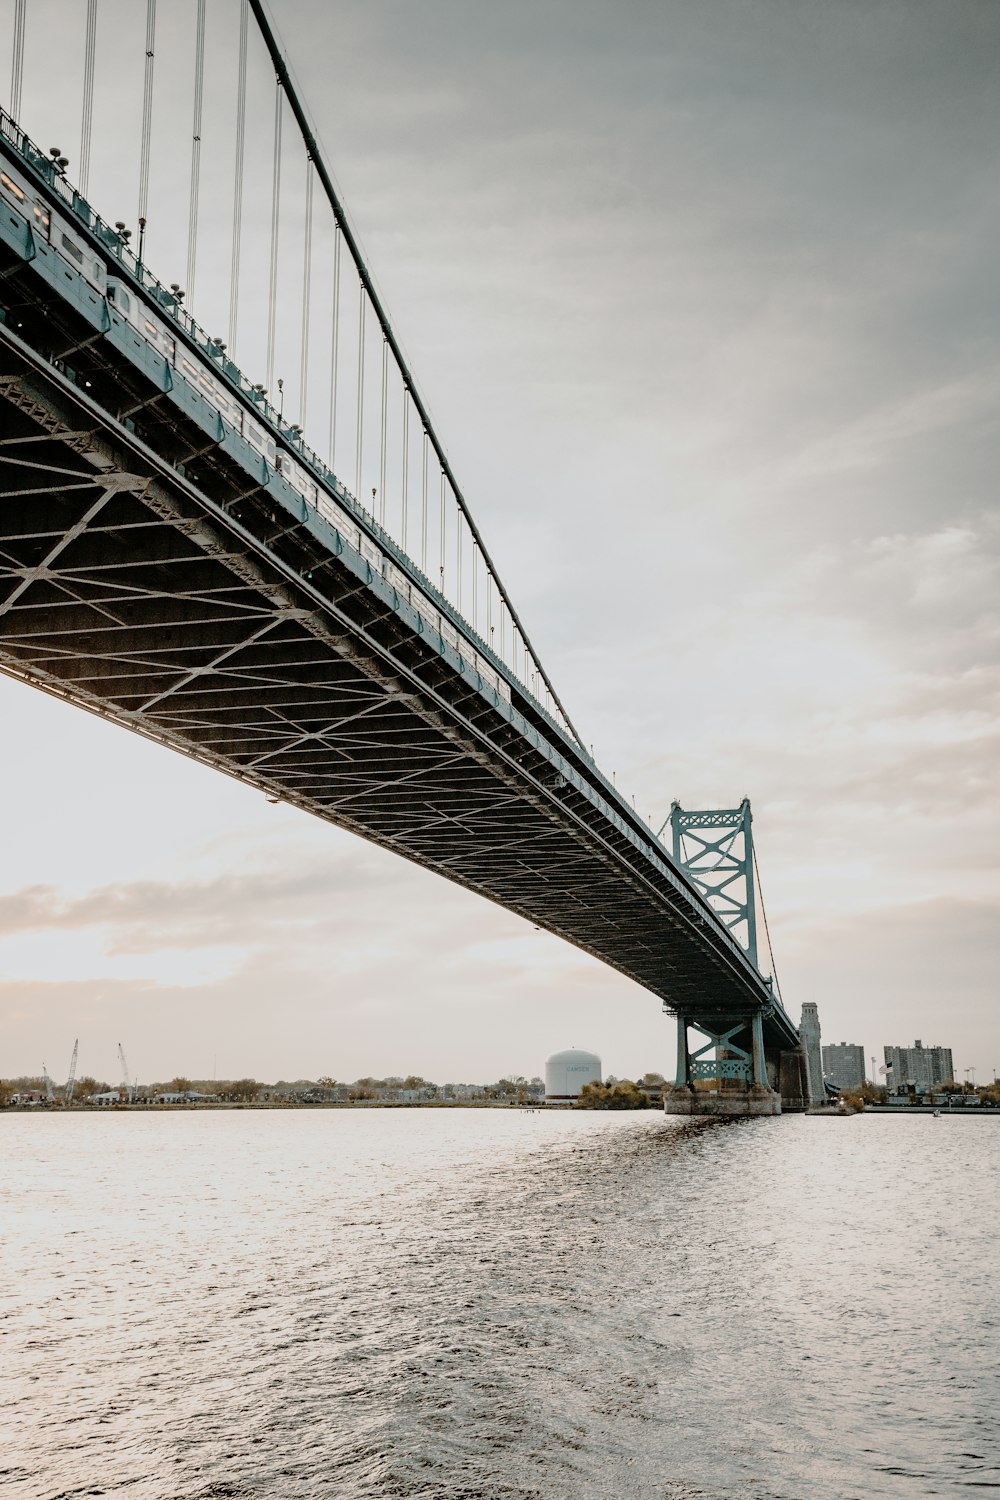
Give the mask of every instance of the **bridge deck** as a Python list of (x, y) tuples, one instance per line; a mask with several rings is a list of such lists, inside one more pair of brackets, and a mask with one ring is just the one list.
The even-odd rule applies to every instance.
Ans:
[(189, 390), (170, 389), (156, 368), (125, 356), (77, 287), (71, 296), (9, 240), (0, 246), (0, 667), (422, 864), (560, 935), (692, 1016), (719, 1020), (763, 1006), (773, 1038), (793, 1045), (797, 1033), (743, 953), (647, 829), (561, 729), (515, 684), (508, 703), (328, 522), (255, 458)]

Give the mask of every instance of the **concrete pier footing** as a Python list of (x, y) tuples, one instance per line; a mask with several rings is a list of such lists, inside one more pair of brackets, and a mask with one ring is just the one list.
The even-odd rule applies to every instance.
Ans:
[(777, 1092), (757, 1086), (715, 1091), (696, 1090), (685, 1086), (675, 1087), (664, 1091), (664, 1113), (689, 1116), (730, 1117), (776, 1116), (782, 1112), (782, 1098)]
[(780, 1055), (779, 1086), (783, 1113), (805, 1112), (810, 1106), (810, 1095), (808, 1065), (805, 1052), (801, 1049), (782, 1051)]

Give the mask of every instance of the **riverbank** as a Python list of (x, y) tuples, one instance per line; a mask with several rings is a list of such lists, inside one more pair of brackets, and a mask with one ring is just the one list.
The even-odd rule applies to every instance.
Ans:
[(60, 1103), (8, 1105), (0, 1113), (14, 1115), (37, 1114), (103, 1114), (119, 1112), (138, 1113), (249, 1111), (299, 1111), (404, 1110), (472, 1110), (497, 1109), (509, 1112), (531, 1113), (556, 1111), (576, 1108), (571, 1102), (538, 1102), (527, 1104), (497, 1100), (447, 1100), (413, 1101), (372, 1100), (311, 1102), (290, 1100), (232, 1101), (204, 1101), (176, 1103), (157, 1103), (142, 1101), (95, 1105), (85, 1103), (66, 1105)]
[(987, 1106), (949, 1106), (943, 1105), (932, 1108), (924, 1106), (910, 1106), (866, 1105), (863, 1113), (868, 1114), (878, 1114), (913, 1119), (943, 1117), (954, 1115), (966, 1115), (1000, 1119), (1000, 1109)]

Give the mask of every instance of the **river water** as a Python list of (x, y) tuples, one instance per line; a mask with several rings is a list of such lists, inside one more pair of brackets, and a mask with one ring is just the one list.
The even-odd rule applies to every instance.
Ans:
[(438, 1497), (442, 1500), (621, 1500), (843, 1500), (947, 1495), (1000, 1488), (1000, 1250), (1000, 1118), (806, 1118), (708, 1123), (635, 1116), (459, 1109), (0, 1116), (0, 1492), (6, 1500), (128, 1495), (133, 1500), (304, 1500), (316, 1497)]

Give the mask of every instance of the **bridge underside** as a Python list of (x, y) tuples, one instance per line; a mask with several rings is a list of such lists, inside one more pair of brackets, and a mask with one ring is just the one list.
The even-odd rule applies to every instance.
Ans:
[[(526, 696), (509, 705), (491, 695), (399, 610), (381, 579), (365, 578), (312, 516), (249, 478), (222, 446), (92, 337), (85, 347), (72, 311), (24, 297), (12, 316), (12, 285), (6, 283), (7, 323), (0, 325), (0, 668), (386, 847), (526, 917), (614, 967), (680, 1010), (718, 1026), (766, 1006), (760, 983), (686, 885), (622, 821), (623, 805), (607, 816), (603, 782), (559, 740)], [(783, 1014), (763, 1020), (772, 1045), (791, 1045), (795, 1035)], [(71, 373), (52, 367), (51, 351), (76, 343)]]

